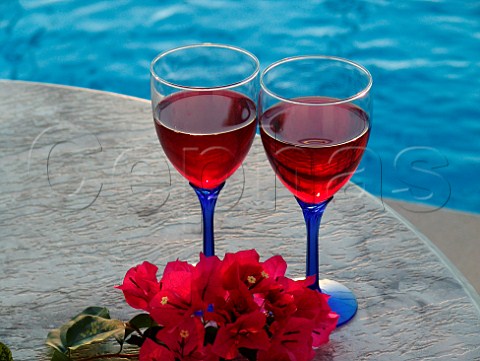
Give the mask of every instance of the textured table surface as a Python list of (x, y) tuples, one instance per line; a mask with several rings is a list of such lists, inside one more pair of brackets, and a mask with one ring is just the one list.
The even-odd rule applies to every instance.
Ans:
[[(201, 217), (198, 202), (192, 190), (168, 163), (156, 139), (149, 102), (108, 93), (31, 83), (0, 81), (0, 341), (10, 346), (16, 361), (46, 360), (44, 341), (49, 330), (58, 326), (89, 305), (108, 306), (114, 317), (125, 318), (133, 314), (114, 285), (120, 284), (127, 269), (145, 260), (164, 266), (170, 259), (196, 260), (201, 249)], [(480, 316), (478, 296), (429, 241), (413, 230), (376, 198), (350, 184), (339, 192), (326, 211), (320, 233), (322, 276), (339, 280), (355, 291), (359, 302), (359, 310), (353, 321), (333, 333), (329, 344), (317, 350), (316, 360), (410, 360), (480, 360)], [(292, 196), (276, 181), (258, 138), (244, 164), (227, 183), (219, 198), (215, 220), (217, 254), (256, 247), (263, 259), (280, 253), (289, 263), (288, 276), (303, 275), (305, 252), (305, 231), (301, 211)]]

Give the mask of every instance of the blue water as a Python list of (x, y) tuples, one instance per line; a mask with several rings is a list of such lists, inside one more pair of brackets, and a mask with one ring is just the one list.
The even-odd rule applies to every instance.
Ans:
[(47, 0), (0, 0), (0, 78), (57, 83), (111, 91), (145, 98), (149, 97), (148, 63), (159, 52), (179, 45), (202, 42), (219, 42), (240, 46), (256, 54), (264, 67), (269, 63), (287, 56), (306, 54), (327, 54), (350, 58), (365, 65), (373, 73), (375, 102), (374, 125), (368, 151), (354, 180), (371, 192), (381, 196), (480, 213), (480, 40), (480, 2), (475, 0), (455, 1), (320, 0), (316, 1), (256, 0), (195, 0), (175, 1), (163, 0), (69, 1)]

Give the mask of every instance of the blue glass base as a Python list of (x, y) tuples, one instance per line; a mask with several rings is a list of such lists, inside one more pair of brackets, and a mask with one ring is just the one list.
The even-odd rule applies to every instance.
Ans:
[(319, 285), (322, 292), (329, 295), (330, 297), (328, 301), (329, 305), (333, 311), (339, 315), (339, 319), (337, 325), (339, 327), (345, 324), (351, 320), (356, 313), (358, 308), (358, 304), (356, 298), (350, 289), (343, 285), (338, 282), (326, 279), (319, 280)]

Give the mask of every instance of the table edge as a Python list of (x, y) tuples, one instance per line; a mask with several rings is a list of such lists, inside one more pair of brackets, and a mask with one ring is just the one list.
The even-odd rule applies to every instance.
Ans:
[(76, 86), (60, 84), (43, 82), (39, 82), (23, 80), (0, 79), (0, 84), (13, 84), (17, 83), (26, 85), (30, 85), (43, 86), (62, 89), (79, 91), (99, 94), (103, 94), (110, 95), (116, 97), (123, 98), (150, 104), (150, 100), (138, 97), (122, 94), (104, 90), (100, 90), (82, 87), (80, 86)]
[(473, 302), (478, 314), (480, 315), (480, 295), (470, 283), (464, 275), (458, 269), (448, 257), (426, 236), (421, 232), (408, 220), (379, 198), (368, 192), (354, 183), (352, 182), (359, 190), (361, 192), (373, 199), (376, 203), (383, 207), (392, 214), (420, 239), (429, 249), (442, 263), (452, 275), (460, 284)]

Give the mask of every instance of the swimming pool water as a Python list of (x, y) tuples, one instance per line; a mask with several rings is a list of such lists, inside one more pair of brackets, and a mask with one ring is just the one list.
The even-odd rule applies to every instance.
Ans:
[(240, 46), (256, 54), (264, 67), (270, 63), (284, 57), (305, 54), (323, 54), (341, 56), (360, 62), (370, 70), (374, 78), (374, 123), (368, 150), (354, 180), (372, 193), (386, 197), (480, 213), (480, 37), (480, 2), (474, 0), (458, 1), (398, 1), (368, 0), (356, 1), (320, 0), (316, 1), (200, 0), (173, 1), (169, 0), (68, 1), (52, 0), (0, 0), (0, 78), (57, 83), (111, 91), (149, 99), (149, 63), (158, 52), (181, 45), (202, 42), (218, 42)]

